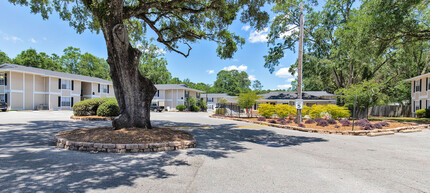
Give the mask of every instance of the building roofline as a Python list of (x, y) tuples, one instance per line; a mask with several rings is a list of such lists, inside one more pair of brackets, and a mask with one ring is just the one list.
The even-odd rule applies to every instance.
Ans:
[(430, 74), (430, 73), (426, 73), (428, 74), (424, 74), (410, 78), (405, 80), (406, 81), (412, 81), (416, 79), (423, 78), (421, 77), (429, 76)]

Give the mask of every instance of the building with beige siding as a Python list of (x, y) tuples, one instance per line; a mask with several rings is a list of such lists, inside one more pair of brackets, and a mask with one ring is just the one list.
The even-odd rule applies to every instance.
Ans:
[(156, 84), (157, 91), (152, 101), (152, 103), (156, 104), (158, 106), (163, 106), (167, 111), (176, 110), (176, 105), (185, 105), (187, 106), (186, 102), (188, 98), (193, 97), (197, 98), (196, 99), (200, 100), (202, 91), (195, 89), (190, 88), (183, 84)]
[(411, 78), (405, 81), (410, 81), (411, 83), (411, 111), (413, 116), (415, 116), (415, 111), (421, 109), (425, 109), (430, 108), (430, 73), (429, 73)]
[(12, 64), (2, 64), (0, 67), (0, 101), (5, 101), (8, 105), (10, 110), (70, 110), (74, 103), (87, 99), (106, 97), (114, 97), (113, 87), (111, 82), (103, 79), (85, 76), (66, 73), (18, 65)]

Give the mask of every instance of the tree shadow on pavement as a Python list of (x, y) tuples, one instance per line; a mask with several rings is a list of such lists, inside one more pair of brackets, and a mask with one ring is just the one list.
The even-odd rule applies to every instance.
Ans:
[(189, 130), (195, 137), (197, 141), (197, 148), (178, 151), (136, 154), (110, 154), (106, 153), (92, 154), (84, 152), (71, 151), (55, 148), (53, 141), (53, 135), (61, 131), (87, 127), (108, 126), (110, 122), (49, 121), (32, 121), (26, 124), (0, 124), (0, 190), (7, 192), (34, 192), (38, 191), (53, 192), (83, 192), (93, 189), (107, 189), (122, 186), (133, 186), (136, 178), (150, 178), (161, 179), (176, 176), (174, 172), (169, 171), (166, 167), (190, 167), (191, 165), (185, 158), (195, 156), (204, 156), (214, 159), (229, 158), (229, 154), (241, 152), (248, 150), (244, 143), (249, 142), (264, 145), (268, 148), (280, 148), (315, 142), (326, 142), (323, 138), (283, 135), (278, 134), (272, 131), (252, 128), (236, 128), (236, 124), (205, 125), (194, 123), (163, 121), (153, 121), (154, 126), (199, 127), (208, 127), (212, 129), (197, 129)]

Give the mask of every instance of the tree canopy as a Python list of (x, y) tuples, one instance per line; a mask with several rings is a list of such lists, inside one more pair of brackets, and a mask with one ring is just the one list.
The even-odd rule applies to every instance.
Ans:
[(230, 95), (237, 95), (240, 93), (245, 93), (249, 91), (250, 90), (249, 86), (251, 85), (251, 81), (248, 79), (248, 75), (247, 73), (243, 71), (239, 72), (238, 70), (232, 70), (228, 71), (224, 70), (221, 70), (217, 75), (217, 79), (214, 84), (214, 86), (220, 94), (221, 93), (226, 93)]

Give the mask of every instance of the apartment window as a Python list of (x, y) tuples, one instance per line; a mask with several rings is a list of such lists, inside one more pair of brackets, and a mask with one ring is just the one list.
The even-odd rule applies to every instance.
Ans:
[(416, 92), (420, 92), (421, 90), (421, 80), (416, 80), (415, 83), (415, 90)]
[(70, 90), (71, 88), (71, 81), (69, 80), (62, 80), (61, 83), (61, 89), (63, 89)]
[(208, 98), (208, 102), (213, 102), (213, 98)]
[(70, 107), (71, 105), (71, 97), (61, 97), (61, 106), (64, 107)]
[(0, 85), (5, 85), (6, 80), (6, 76), (5, 73), (0, 73)]
[(101, 85), (101, 92), (104, 93), (108, 93), (108, 88), (107, 87), (109, 86), (105, 85)]
[(5, 102), (6, 100), (5, 99), (5, 95), (4, 94), (0, 94), (0, 102)]
[(430, 100), (426, 100), (426, 109), (429, 109), (430, 107)]
[(420, 101), (416, 101), (414, 102), (415, 110), (416, 111), (418, 110), (421, 109), (421, 105)]

